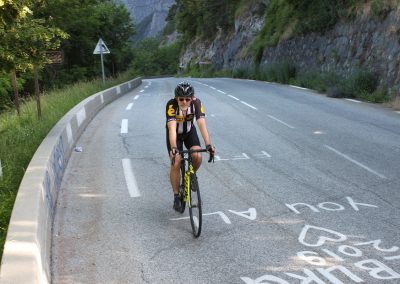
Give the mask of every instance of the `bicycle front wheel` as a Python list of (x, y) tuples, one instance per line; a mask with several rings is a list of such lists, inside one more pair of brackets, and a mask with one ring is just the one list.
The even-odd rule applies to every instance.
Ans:
[(190, 197), (190, 204), (189, 211), (191, 224), (194, 237), (197, 238), (199, 237), (201, 233), (202, 223), (202, 205), (199, 187), (196, 174), (191, 176)]

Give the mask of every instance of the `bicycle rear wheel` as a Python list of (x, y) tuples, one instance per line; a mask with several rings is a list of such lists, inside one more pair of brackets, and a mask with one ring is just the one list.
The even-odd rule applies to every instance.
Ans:
[(196, 175), (192, 175), (191, 178), (191, 184), (190, 189), (191, 187), (190, 198), (190, 204), (189, 211), (191, 224), (194, 237), (196, 238), (200, 236), (202, 227), (202, 205), (199, 187)]

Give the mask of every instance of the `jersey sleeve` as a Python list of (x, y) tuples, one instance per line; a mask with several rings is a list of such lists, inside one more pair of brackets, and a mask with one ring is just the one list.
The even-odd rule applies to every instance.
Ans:
[(176, 105), (174, 102), (174, 100), (169, 100), (166, 106), (166, 121), (172, 121), (176, 120), (177, 103)]
[(202, 103), (197, 97), (194, 103), (195, 107), (195, 111), (196, 119), (203, 118), (205, 117), (205, 111)]

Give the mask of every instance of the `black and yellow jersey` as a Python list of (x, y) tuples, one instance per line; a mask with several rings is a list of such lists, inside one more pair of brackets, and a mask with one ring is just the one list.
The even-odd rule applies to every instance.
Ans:
[(205, 117), (205, 112), (202, 104), (200, 100), (196, 98), (192, 100), (185, 116), (179, 106), (177, 101), (174, 97), (174, 99), (169, 100), (166, 106), (166, 122), (171, 121), (177, 121), (177, 134), (185, 134), (189, 132), (194, 125), (195, 120), (201, 118)]

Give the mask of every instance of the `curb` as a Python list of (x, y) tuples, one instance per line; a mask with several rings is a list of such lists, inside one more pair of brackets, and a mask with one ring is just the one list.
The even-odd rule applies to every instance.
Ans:
[(27, 169), (20, 185), (12, 212), (0, 268), (0, 283), (8, 284), (23, 283), (51, 283), (51, 243), (54, 212), (63, 174), (76, 141), (93, 117), (106, 105), (139, 86), (142, 82), (141, 77), (97, 93), (87, 98), (70, 110), (51, 130), (36, 151)]

